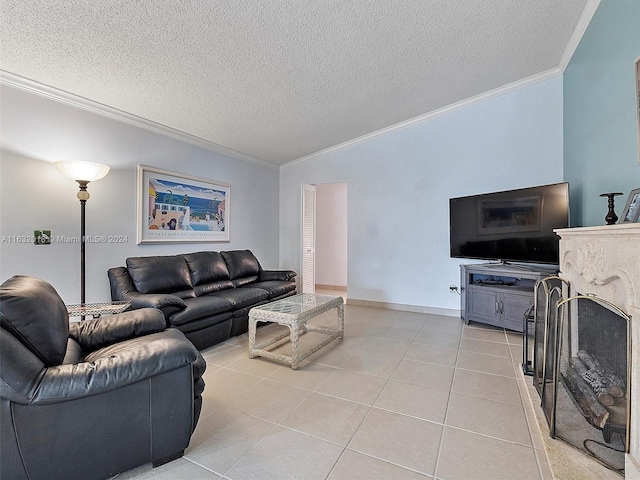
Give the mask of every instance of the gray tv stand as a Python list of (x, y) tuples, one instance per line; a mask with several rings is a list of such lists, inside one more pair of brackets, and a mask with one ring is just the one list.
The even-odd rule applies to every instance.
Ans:
[(526, 265), (502, 263), (489, 263), (485, 264), (460, 265), (461, 281), (461, 317), (467, 325), (471, 321), (492, 325), (519, 332), (523, 332), (523, 319), (524, 315), (534, 302), (534, 288), (537, 281), (558, 272), (557, 267), (543, 267), (535, 265)]

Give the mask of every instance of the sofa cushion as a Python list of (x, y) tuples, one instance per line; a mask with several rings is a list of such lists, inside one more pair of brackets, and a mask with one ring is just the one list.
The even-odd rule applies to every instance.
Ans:
[(273, 298), (278, 297), (287, 293), (295, 290), (296, 286), (297, 285), (293, 282), (277, 281), (267, 281), (251, 283), (251, 288), (259, 288), (265, 290), (269, 293), (269, 298)]
[(256, 281), (259, 275), (261, 268), (257, 259), (250, 250), (238, 250), (232, 251), (221, 252), (230, 274), (231, 279), (236, 287), (244, 285)]
[(224, 289), (234, 287), (226, 264), (222, 255), (218, 252), (206, 251), (208, 252), (199, 252), (183, 255), (186, 261), (191, 274), (192, 283), (194, 287), (194, 291), (197, 296), (200, 296)]
[(208, 297), (216, 297), (225, 299), (232, 302), (234, 310), (247, 306), (252, 306), (268, 298), (269, 294), (266, 290), (250, 287), (244, 287), (228, 290), (222, 290), (207, 296)]
[(142, 293), (180, 293), (180, 298), (187, 298), (194, 295), (189, 295), (188, 292), (192, 287), (190, 272), (185, 258), (181, 255), (171, 256), (131, 257), (126, 260), (127, 269), (137, 290)]
[(0, 286), (0, 320), (1, 326), (12, 334), (47, 366), (59, 365), (64, 361), (69, 335), (69, 326), (67, 309), (63, 301), (53, 287), (45, 281), (37, 278), (25, 276), (14, 276)]
[[(231, 326), (229, 321), (233, 316), (233, 311), (228, 311), (226, 312), (197, 319), (175, 327), (186, 334), (192, 332), (202, 330), (214, 326), (219, 325), (218, 329), (229, 330)], [(227, 322), (228, 326), (220, 325)], [(225, 340), (228, 338), (228, 330), (227, 332)]]
[(219, 297), (214, 294), (185, 300), (185, 309), (170, 316), (169, 320), (172, 325), (181, 325), (202, 318), (211, 316), (233, 310), (234, 306), (233, 301), (224, 297)]

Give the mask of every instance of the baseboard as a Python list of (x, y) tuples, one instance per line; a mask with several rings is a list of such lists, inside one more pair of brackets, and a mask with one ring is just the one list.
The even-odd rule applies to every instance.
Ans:
[(343, 291), (347, 291), (347, 286), (334, 285), (322, 284), (316, 284), (315, 287), (317, 289), (334, 290)]
[(380, 302), (368, 300), (361, 300), (348, 297), (346, 301), (346, 305), (360, 306), (401, 311), (448, 316), (456, 317), (460, 317), (461, 313), (459, 309), (452, 309), (413, 305), (384, 302)]

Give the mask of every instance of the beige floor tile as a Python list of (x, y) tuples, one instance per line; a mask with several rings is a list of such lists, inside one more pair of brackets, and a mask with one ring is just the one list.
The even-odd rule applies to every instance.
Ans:
[(181, 458), (155, 468), (149, 463), (124, 473), (115, 476), (113, 480), (127, 480), (131, 479), (142, 480), (154, 479), (155, 480), (172, 480), (186, 478), (193, 480), (219, 480), (221, 477), (215, 473), (208, 470), (183, 458)]
[(410, 417), (373, 408), (349, 444), (348, 448), (427, 475), (433, 475), (442, 429), (441, 425)]
[(314, 390), (326, 380), (336, 369), (336, 368), (318, 363), (314, 363), (307, 361), (302, 361), (298, 370), (293, 370), (288, 366), (282, 366), (266, 379), (308, 390)]
[(210, 396), (202, 396), (202, 405), (200, 414), (200, 418), (203, 418), (209, 415), (214, 413), (221, 408), (226, 406), (226, 403), (219, 401), (219, 399), (213, 398)]
[(396, 356), (391, 356), (369, 352), (364, 352), (351, 357), (342, 364), (341, 368), (371, 375), (387, 378), (391, 376), (400, 362), (401, 358)]
[(203, 358), (210, 364), (221, 366), (225, 366), (243, 357), (247, 356), (247, 350), (235, 344), (221, 343), (214, 347), (208, 349), (202, 352)]
[(469, 371), (460, 369), (456, 370), (451, 391), (457, 393), (521, 406), (522, 404), (519, 390), (516, 379), (501, 376)]
[(375, 337), (368, 337), (362, 344), (359, 349), (359, 352), (370, 352), (383, 354), (389, 356), (399, 357), (402, 358), (405, 354), (411, 345), (411, 342), (396, 340), (392, 340)]
[(231, 337), (223, 343), (227, 344), (244, 347), (247, 348), (248, 346), (248, 333), (243, 334), (235, 337)]
[(345, 447), (369, 411), (370, 407), (357, 403), (325, 395), (314, 393), (307, 398), (281, 422), (281, 425)]
[(449, 392), (444, 390), (439, 390), (429, 387), (391, 380), (390, 380), (374, 404), (375, 407), (439, 423), (444, 423), (449, 397)]
[(478, 340), (470, 338), (462, 338), (460, 345), (460, 350), (465, 351), (490, 355), (499, 356), (507, 358), (511, 358), (509, 347), (506, 343), (502, 343), (490, 341)]
[(414, 344), (423, 344), (436, 346), (444, 348), (458, 349), (461, 338), (461, 329), (432, 329), (426, 330), (424, 329), (418, 333), (414, 340)]
[(541, 473), (542, 480), (553, 480), (554, 478), (553, 473), (550, 467), (548, 459), (544, 450), (542, 449), (534, 449), (538, 463), (539, 468)]
[(456, 364), (456, 360), (458, 352), (456, 349), (446, 348), (433, 345), (426, 345), (415, 343), (407, 350), (405, 357), (406, 359), (454, 367)]
[(419, 331), (412, 328), (408, 328), (396, 325), (395, 325), (380, 329), (375, 335), (375, 336), (386, 339), (410, 342), (414, 341), (415, 338), (419, 332)]
[(455, 328), (461, 330), (464, 324), (460, 317), (455, 317), (451, 316), (437, 315), (427, 314), (426, 317), (425, 323), (422, 330), (430, 329), (436, 327)]
[(502, 328), (489, 327), (487, 328), (478, 328), (466, 327), (463, 331), (463, 338), (469, 338), (479, 340), (491, 341), (501, 343), (507, 343), (507, 340), (505, 332)]
[(342, 345), (342, 340), (337, 340), (306, 358), (307, 361), (333, 367), (340, 367), (347, 360), (354, 355), (355, 351)]
[(425, 386), (436, 389), (448, 391), (451, 387), (454, 372), (454, 368), (450, 367), (405, 359), (401, 361), (391, 379)]
[(265, 436), (275, 428), (274, 424), (263, 421), (230, 408), (226, 408), (213, 415), (199, 421), (189, 446), (185, 453), (186, 458), (219, 473), (224, 473), (247, 453)]
[(318, 392), (361, 403), (368, 405), (372, 405), (375, 401), (387, 382), (385, 378), (369, 375), (342, 369), (338, 369), (322, 384), (317, 389)]
[(409, 470), (375, 458), (350, 450), (346, 450), (337, 463), (328, 478), (328, 480), (370, 480), (374, 479), (381, 480), (426, 480), (431, 478), (431, 477)]
[(511, 378), (515, 378), (515, 372), (513, 362), (508, 358), (470, 352), (460, 351), (458, 355), (456, 367), (458, 368), (480, 372), (511, 377)]
[(451, 393), (447, 411), (446, 424), (452, 426), (493, 437), (527, 446), (532, 446), (530, 433), (524, 410), (522, 406), (507, 404), (481, 398)]
[(309, 396), (310, 391), (282, 384), (269, 380), (264, 380), (246, 391), (246, 393), (235, 399), (234, 408), (245, 413), (267, 421), (278, 423), (284, 418)]
[(537, 480), (541, 478), (537, 464), (535, 454), (532, 448), (483, 436), (449, 427), (445, 427), (442, 446), (440, 451), (436, 473), (437, 478), (445, 480), (471, 479), (476, 480)]
[(523, 349), (521, 345), (511, 345), (510, 343), (509, 348), (510, 354), (512, 359), (515, 364), (517, 364), (521, 365), (523, 360)]
[(265, 378), (272, 374), (284, 364), (282, 363), (261, 357), (257, 357), (252, 359), (248, 357), (248, 350), (246, 350), (244, 356), (226, 366), (228, 369), (242, 373)]
[(417, 332), (421, 330), (424, 326), (426, 322), (426, 315), (420, 313), (401, 311), (397, 311), (397, 314), (395, 318), (399, 327), (413, 330)]
[[(523, 345), (523, 335), (522, 333), (506, 330), (507, 342), (512, 345)], [(531, 334), (529, 336), (529, 345), (532, 345), (535, 337)], [(532, 328), (534, 327), (530, 327), (530, 329)]]
[(246, 455), (225, 475), (229, 478), (234, 480), (244, 479), (279, 480), (287, 478), (296, 479), (325, 479), (342, 453), (343, 448), (328, 442), (282, 427), (277, 427), (268, 435), (253, 449)]
[(238, 396), (242, 395), (251, 387), (261, 381), (260, 377), (249, 375), (224, 368), (221, 368), (210, 373), (208, 369), (203, 376), (205, 384), (205, 388), (202, 395), (204, 399), (212, 400), (219, 404), (231, 402)]

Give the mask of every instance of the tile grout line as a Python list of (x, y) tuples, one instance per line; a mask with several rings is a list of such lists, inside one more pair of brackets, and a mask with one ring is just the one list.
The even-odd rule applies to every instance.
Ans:
[(447, 398), (447, 405), (444, 416), (442, 430), (435, 463), (434, 465), (433, 478), (437, 478), (438, 466), (439, 468), (444, 440), (445, 430), (447, 425), (447, 421), (449, 413), (451, 398), (453, 391), (453, 387), (457, 371), (457, 367), (462, 344), (462, 340), (464, 336), (464, 331), (467, 325), (463, 323), (463, 328), (461, 329), (453, 375), (451, 381)]

